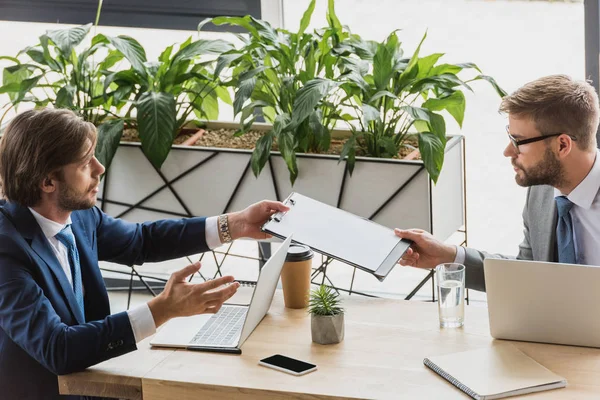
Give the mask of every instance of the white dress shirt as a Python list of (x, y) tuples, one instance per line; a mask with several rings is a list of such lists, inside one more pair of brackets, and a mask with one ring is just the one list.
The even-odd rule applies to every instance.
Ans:
[[(29, 209), (39, 225), (51, 246), (69, 282), (72, 287), (72, 275), (66, 246), (55, 237), (66, 225), (71, 224), (70, 216), (65, 224), (61, 224), (44, 217), (32, 209)], [(127, 311), (130, 322), (136, 343), (155, 333), (156, 329), (154, 319), (147, 303), (145, 303)], [(211, 217), (206, 219), (205, 228), (205, 235), (207, 244), (210, 249), (214, 249), (222, 244), (220, 240), (217, 223), (218, 217)], [(85, 294), (85, 286), (83, 289)]]
[[(600, 151), (597, 151), (595, 161), (588, 175), (583, 179), (581, 183), (566, 196), (574, 205), (569, 212), (573, 223), (573, 236), (577, 264), (600, 266), (600, 156), (599, 158)], [(455, 262), (460, 263), (464, 263), (466, 255), (465, 251), (463, 247), (457, 246), (457, 251)], [(564, 195), (557, 189), (555, 189), (555, 197)]]

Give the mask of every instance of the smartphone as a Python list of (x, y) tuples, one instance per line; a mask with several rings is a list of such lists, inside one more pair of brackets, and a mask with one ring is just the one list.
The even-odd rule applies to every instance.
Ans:
[(265, 358), (259, 361), (259, 365), (272, 368), (280, 371), (299, 376), (313, 371), (317, 369), (316, 365), (288, 357), (278, 354)]

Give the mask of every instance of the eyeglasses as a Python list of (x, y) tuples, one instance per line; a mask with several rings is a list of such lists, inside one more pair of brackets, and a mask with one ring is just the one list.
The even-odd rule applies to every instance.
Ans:
[[(542, 136), (531, 138), (519, 140), (515, 138), (510, 134), (509, 125), (507, 125), (506, 128), (507, 134), (512, 144), (516, 150), (519, 155), (519, 146), (544, 140), (550, 138), (559, 136), (564, 133), (556, 133), (542, 134)], [(576, 138), (570, 135), (567, 135), (575, 142)]]

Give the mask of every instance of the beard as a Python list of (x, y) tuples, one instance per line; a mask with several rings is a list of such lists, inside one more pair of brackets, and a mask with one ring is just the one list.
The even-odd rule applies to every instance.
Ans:
[(561, 186), (564, 182), (564, 169), (560, 162), (549, 147), (546, 148), (543, 159), (537, 164), (526, 169), (514, 161), (512, 163), (513, 165), (521, 170), (523, 176), (516, 174), (515, 179), (517, 184), (523, 187), (527, 187), (537, 185), (549, 185), (555, 187)]
[(81, 192), (67, 185), (61, 185), (59, 191), (58, 204), (61, 209), (68, 211), (83, 210), (92, 208), (96, 203), (95, 197), (90, 198), (89, 195), (91, 191), (97, 187), (99, 183), (98, 182), (89, 187), (85, 192)]

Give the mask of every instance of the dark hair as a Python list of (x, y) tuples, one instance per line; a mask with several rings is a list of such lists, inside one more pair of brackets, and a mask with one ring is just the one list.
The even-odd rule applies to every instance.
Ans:
[(87, 155), (90, 140), (93, 150), (97, 139), (96, 129), (93, 124), (86, 122), (72, 111), (63, 109), (43, 109), (26, 111), (17, 115), (8, 125), (0, 142), (0, 179), (5, 197), (10, 201), (18, 203), (24, 206), (34, 206), (41, 200), (41, 182), (54, 173), (59, 180), (62, 175), (62, 168), (69, 164), (80, 161)]
[(595, 90), (587, 81), (577, 81), (565, 75), (551, 75), (529, 82), (511, 94), (503, 98), (499, 111), (518, 116), (531, 118), (542, 135), (546, 132), (558, 132), (565, 133), (576, 138), (577, 146), (583, 150), (596, 149), (596, 136), (599, 120), (599, 99)]

